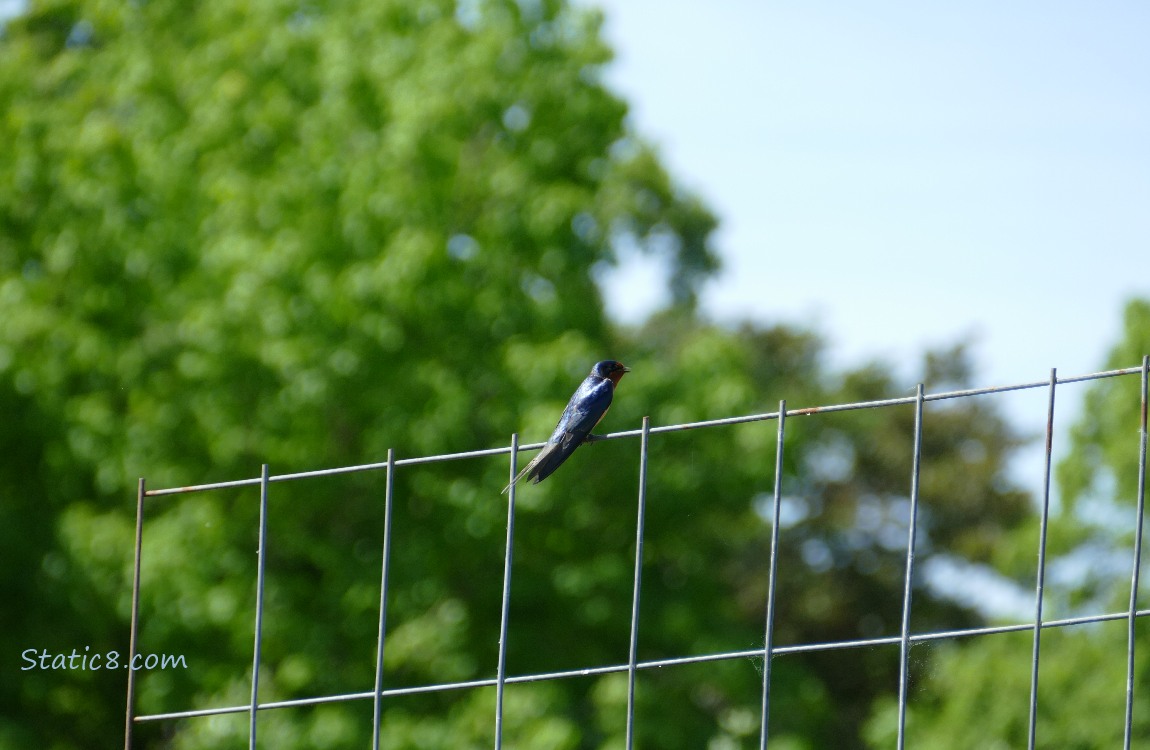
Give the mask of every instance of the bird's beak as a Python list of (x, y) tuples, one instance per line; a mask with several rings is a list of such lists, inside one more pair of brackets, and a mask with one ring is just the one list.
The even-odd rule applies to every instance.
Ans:
[(623, 366), (622, 371), (625, 373), (631, 372), (631, 370), (629, 367), (625, 366)]

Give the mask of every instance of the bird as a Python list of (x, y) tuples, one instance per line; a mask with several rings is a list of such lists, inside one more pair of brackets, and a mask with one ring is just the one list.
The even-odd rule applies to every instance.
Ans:
[(573, 394), (550, 437), (540, 452), (501, 492), (506, 493), (523, 478), (528, 477), (533, 484), (537, 484), (551, 474), (591, 435), (591, 431), (603, 418), (611, 405), (614, 391), (623, 375), (631, 370), (618, 361), (604, 360), (595, 364), (588, 375)]

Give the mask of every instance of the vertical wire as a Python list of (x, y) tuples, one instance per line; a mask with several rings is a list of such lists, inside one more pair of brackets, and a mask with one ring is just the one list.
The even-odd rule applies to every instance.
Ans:
[(510, 462), (510, 484), (508, 498), (508, 508), (501, 615), (496, 687), (495, 749), (500, 750), (502, 746), (504, 699), (506, 672), (506, 653), (510, 597), (516, 489), (515, 478), (517, 471), (518, 434), (513, 432), (511, 441)]
[(269, 472), (266, 462), (261, 469), (259, 527), (258, 536), (256, 609), (254, 627), (253, 663), (249, 731), (249, 750), (256, 750), (256, 736), (258, 701), (259, 671), (264, 599), (264, 584), (266, 553), (266, 533)]
[(136, 505), (136, 519), (132, 593), (130, 623), (129, 649), (127, 666), (128, 670), (126, 700), (125, 733), (125, 750), (130, 750), (132, 744), (134, 709), (136, 686), (135, 671), (132, 667), (137, 648), (142, 540), (142, 531), (145, 491), (145, 479), (139, 478)]
[(373, 750), (379, 750), (380, 746), (382, 690), (382, 681), (386, 624), (387, 603), (389, 579), (389, 565), (391, 541), (392, 507), (394, 468), (394, 454), (392, 449), (388, 449), (385, 484), (384, 533), (382, 553), (381, 586), (375, 679), (374, 687), (373, 730)]
[(1126, 696), (1124, 733), (1124, 750), (1130, 750), (1132, 738), (1133, 708), (1135, 673), (1135, 631), (1144, 517), (1147, 454), (1147, 426), (1148, 382), (1150, 378), (1150, 355), (1144, 355), (1142, 365), (1138, 479), (1136, 491), (1136, 516), (1134, 554), (1128, 621)]
[(626, 735), (626, 749), (631, 750), (634, 744), (635, 683), (637, 664), (637, 646), (640, 603), (646, 497), (646, 486), (649, 432), (649, 417), (644, 416), (642, 423), (636, 538), (635, 563), (628, 670), (628, 689)]
[(1057, 375), (1056, 367), (1051, 369), (1050, 377), (1045, 452), (1045, 470), (1043, 496), (1040, 521), (1038, 560), (1036, 579), (1035, 610), (1033, 637), (1028, 728), (1028, 749), (1035, 749), (1036, 732), (1040, 646), (1042, 623), (1049, 508), (1051, 483), (1052, 451)]
[(772, 512), (768, 588), (763, 659), (763, 692), (761, 718), (760, 750), (766, 750), (769, 740), (768, 730), (771, 671), (773, 652), (773, 635), (775, 616), (776, 582), (781, 494), (781, 481), (783, 466), (783, 460), (786, 401), (781, 399), (779, 406), (774, 485)]
[(910, 641), (909, 637), (912, 594), (913, 565), (917, 530), (917, 519), (921, 457), (924, 386), (920, 382), (916, 392), (914, 439), (908, 533), (900, 648), (900, 674), (898, 708), (898, 725), (897, 748), (901, 750), (905, 749), (905, 735), (906, 709), (908, 697), (908, 674)]

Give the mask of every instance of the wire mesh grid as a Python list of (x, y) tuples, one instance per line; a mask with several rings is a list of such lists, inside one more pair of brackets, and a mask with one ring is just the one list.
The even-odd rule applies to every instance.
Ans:
[[(639, 438), (640, 448), (629, 653), (628, 663), (589, 666), (578, 669), (508, 676), (506, 666), (517, 490), (513, 484), (508, 495), (498, 656), (495, 677), (397, 688), (384, 688), (384, 651), (387, 641), (387, 611), (392, 535), (393, 485), (397, 467), (508, 454), (510, 479), (516, 477), (518, 452), (542, 448), (544, 443), (520, 445), (514, 433), (508, 447), (399, 459), (389, 450), (385, 462), (271, 476), (265, 463), (259, 477), (183, 487), (148, 489), (143, 478), (138, 485), (128, 664), (137, 656), (142, 538), (146, 499), (226, 488), (260, 486), (256, 595), (250, 703), (146, 715), (135, 714), (136, 670), (128, 670), (125, 724), (125, 749), (132, 747), (134, 725), (146, 722), (247, 713), (249, 717), (249, 748), (256, 748), (258, 711), (366, 700), (373, 700), (373, 749), (381, 746), (382, 705), (385, 699), (408, 695), (495, 687), (494, 746), (497, 750), (503, 745), (504, 689), (508, 685), (621, 673), (627, 675), (626, 748), (635, 744), (635, 681), (637, 672), (673, 666), (750, 658), (763, 659), (759, 747), (768, 748), (772, 657), (788, 654), (900, 645), (897, 748), (905, 748), (909, 653), (912, 645), (958, 638), (1031, 631), (1028, 749), (1035, 746), (1041, 637), (1046, 629), (1122, 620), (1127, 622), (1124, 748), (1131, 748), (1135, 686), (1135, 619), (1150, 615), (1150, 609), (1138, 609), (1146, 478), (1148, 382), (1150, 378), (1150, 354), (1140, 366), (1061, 378), (1051, 369), (1049, 380), (928, 394), (919, 383), (916, 396), (788, 410), (785, 399), (774, 412), (652, 427), (644, 416), (641, 428), (598, 436), (596, 440)], [(778, 646), (774, 645), (775, 608), (784, 440), (788, 417), (911, 404), (914, 408), (913, 452), (900, 633), (896, 636)], [(778, 422), (771, 518), (764, 647), (643, 661), (637, 659), (647, 487), (648, 447), (652, 435), (771, 420)], [(911, 633), (912, 589), (918, 516), (924, 403), (1046, 387), (1048, 395), (1043, 484), (1033, 620), (1023, 623), (923, 633)], [(373, 690), (260, 703), (259, 699), (260, 657), (263, 624), (268, 492), (272, 483), (369, 471), (385, 471), (384, 522), (378, 632), (375, 655), (375, 681)], [(1043, 618), (1055, 397), (1059, 385), (1141, 374), (1141, 386), (1135, 533), (1129, 604), (1127, 610), (1048, 620)]]

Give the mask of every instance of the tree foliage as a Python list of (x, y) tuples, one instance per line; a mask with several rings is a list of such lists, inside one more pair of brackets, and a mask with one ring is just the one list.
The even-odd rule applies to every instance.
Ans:
[[(0, 300), (0, 409), (5, 416), (0, 525), (5, 552), (3, 652), (126, 649), (135, 478), (160, 487), (292, 471), (456, 451), (542, 439), (589, 364), (610, 355), (631, 364), (606, 429), (773, 411), (784, 397), (791, 407), (906, 396), (909, 388), (881, 363), (833, 374), (816, 334), (792, 326), (717, 328), (694, 310), (695, 290), (718, 265), (708, 242), (715, 218), (666, 174), (653, 150), (626, 126), (626, 106), (598, 81), (609, 52), (598, 36), (598, 16), (556, 2), (258, 2), (244, 5), (41, 1), (7, 24), (0, 46)], [(788, 511), (781, 555), (778, 642), (841, 640), (896, 632), (914, 413), (907, 406), (795, 419), (787, 429), (784, 481)], [(652, 441), (640, 659), (761, 646), (766, 585), (766, 501), (773, 483), (774, 422), (664, 435)], [(627, 654), (638, 442), (618, 439), (583, 447), (555, 478), (520, 492), (508, 664), (511, 674), (622, 663)], [(373, 680), (382, 530), (382, 474), (375, 472), (273, 486), (269, 511), (261, 701), (370, 690)], [(403, 467), (397, 474), (385, 685), (406, 686), (491, 677), (498, 638), (506, 458)], [(188, 669), (141, 673), (137, 706), (141, 714), (246, 703), (248, 699), (257, 497), (251, 488), (147, 500), (140, 649), (186, 656)], [(926, 409), (921, 552), (983, 561), (1025, 514), (1026, 498), (1001, 478), (1017, 438), (990, 405), (968, 401)], [(772, 734), (795, 747), (856, 746), (875, 697), (897, 686), (897, 653), (881, 650), (778, 659)], [(755, 734), (762, 665), (749, 660), (642, 673), (639, 691), (640, 738), (650, 747), (750, 745)], [(0, 685), (0, 745), (82, 747), (121, 732), (123, 672), (29, 670)], [(612, 747), (622, 740), (626, 682), (617, 675), (509, 687), (507, 741), (530, 748)], [(457, 748), (489, 743), (494, 695), (486, 689), (401, 697), (387, 703), (384, 724), (388, 747)], [(672, 305), (635, 330), (607, 321), (596, 277), (625, 241), (670, 260)], [(260, 713), (260, 733), (270, 746), (310, 748), (363, 744), (371, 721), (369, 701)], [(143, 745), (193, 749), (234, 744), (247, 733), (244, 715), (142, 726)], [(979, 617), (916, 580), (916, 625), (955, 628)], [(968, 382), (968, 357), (961, 347), (928, 356), (921, 375), (931, 389)]]
[[(1048, 540), (1046, 613), (1058, 608), (1056, 618), (1125, 611), (1129, 604), (1138, 493), (1141, 384), (1137, 374), (1090, 381), (1081, 415), (1070, 429), (1070, 448), (1059, 464)], [(939, 648), (929, 678), (924, 681), (907, 727), (914, 742), (925, 746), (1016, 747), (1026, 743), (1029, 731), (1025, 700), (1029, 697), (1031, 632), (985, 637)], [(1127, 668), (1127, 624), (1125, 620), (1043, 632), (1041, 640), (1036, 746), (1052, 748), (1096, 748), (1122, 745), (1124, 729)], [(1138, 365), (1150, 349), (1150, 302), (1132, 299), (1125, 308), (1123, 337), (1113, 346), (1101, 369), (1116, 370)], [(1141, 621), (1136, 625), (1132, 738), (1135, 745), (1150, 735), (1150, 661), (1143, 646), (1149, 628)], [(1020, 524), (995, 555), (1004, 568), (1034, 577), (1036, 521)], [(888, 747), (894, 736), (896, 705), (888, 700), (869, 722), (866, 733), (873, 747)], [(1138, 607), (1145, 610), (1146, 592), (1143, 582)]]
[[(1127, 377), (1096, 381), (1087, 393), (1084, 409), (1085, 416), (1074, 427), (1071, 435), (1072, 449), (1068, 458), (1058, 468), (1058, 477), (1067, 501), (1073, 507), (1107, 493), (1124, 505), (1132, 505), (1137, 495), (1138, 463), (1137, 430), (1139, 426), (1140, 383), (1138, 377)], [(1103, 366), (1107, 369), (1121, 369), (1139, 365), (1150, 350), (1150, 299), (1133, 299), (1125, 305), (1122, 337), (1112, 348)]]

